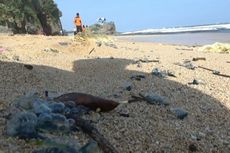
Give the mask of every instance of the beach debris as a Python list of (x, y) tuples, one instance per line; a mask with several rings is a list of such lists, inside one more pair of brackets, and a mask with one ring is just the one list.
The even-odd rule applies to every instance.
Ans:
[[(63, 112), (63, 105), (71, 102), (72, 101), (63, 102), (63, 104), (52, 101), (49, 101), (38, 98), (34, 98), (30, 97), (31, 96), (36, 96), (31, 94), (29, 99), (28, 101), (32, 103), (30, 106), (25, 105), (28, 110), (21, 110), (21, 112), (17, 113), (13, 116), (7, 121), (7, 135), (17, 137), (24, 139), (38, 138), (44, 140), (50, 140), (49, 136), (56, 132), (67, 132), (77, 129), (74, 127), (79, 127), (94, 140), (95, 140), (103, 152), (110, 153), (117, 153), (116, 149), (103, 137), (95, 127), (91, 125), (91, 122), (86, 120), (82, 119), (77, 110), (77, 113), (73, 113), (75, 108), (81, 109), (78, 102), (72, 100), (75, 105), (68, 105), (68, 107), (65, 107)], [(85, 104), (91, 108), (96, 108), (101, 110), (99, 111), (106, 111), (110, 110), (120, 104), (113, 101), (100, 98), (84, 94), (74, 93), (72, 94), (67, 94), (57, 98), (58, 99), (69, 99), (73, 98), (80, 102), (80, 104)], [(50, 151), (65, 153), (69, 151), (72, 153), (74, 153), (74, 149), (69, 149), (65, 151), (62, 147), (57, 149), (56, 145), (55, 148), (49, 148), (38, 152), (45, 153)], [(21, 109), (21, 105), (14, 105), (20, 107)], [(42, 135), (38, 134), (42, 131)]]
[(48, 102), (46, 101), (41, 100), (43, 99), (34, 99), (32, 102), (32, 106), (34, 113), (38, 114), (39, 116), (39, 114), (48, 113), (48, 114), (52, 112), (51, 109), (50, 107), (49, 109)]
[(101, 47), (102, 46), (102, 42), (101, 41), (97, 41), (96, 43), (97, 47)]
[(193, 48), (176, 48), (176, 50), (180, 50), (189, 51), (193, 51)]
[(33, 66), (28, 64), (25, 64), (24, 67), (29, 70), (33, 70)]
[(75, 114), (80, 115), (88, 114), (90, 111), (90, 109), (86, 107), (81, 105), (78, 105), (76, 106), (69, 109), (67, 109), (69, 108), (65, 109), (65, 115), (69, 116), (67, 115), (71, 114)]
[(22, 96), (21, 96), (17, 98), (12, 102), (12, 106), (13, 106), (21, 110), (28, 110), (33, 109), (33, 102), (34, 100), (39, 98), (37, 94), (33, 92), (34, 93), (27, 93), (26, 95)]
[(80, 153), (78, 151), (73, 148), (69, 147), (65, 147), (61, 146), (59, 147), (55, 146), (57, 147), (50, 147), (38, 150), (33, 151), (32, 153)]
[(169, 103), (166, 97), (164, 97), (154, 93), (139, 93), (140, 96), (146, 101), (150, 104), (158, 105), (162, 105), (166, 106), (170, 104)]
[(60, 52), (56, 49), (50, 48), (46, 48), (42, 51), (49, 52), (58, 53)]
[(189, 145), (189, 151), (193, 152), (197, 152), (198, 150), (197, 146), (193, 143)]
[(205, 62), (206, 58), (204, 57), (196, 57), (198, 58), (193, 58), (192, 61), (195, 61), (204, 60)]
[(126, 82), (123, 84), (123, 88), (128, 91), (131, 91), (133, 87), (132, 83), (130, 82)]
[(204, 84), (204, 81), (195, 79), (191, 82), (187, 84), (193, 85), (197, 85)]
[(169, 76), (172, 77), (176, 77), (175, 73), (171, 71), (167, 70), (166, 72), (166, 70), (162, 71), (158, 68), (154, 68), (152, 72), (152, 75), (162, 78), (165, 78)]
[(159, 63), (161, 61), (157, 60), (150, 60), (146, 58), (142, 59), (139, 59), (140, 62), (145, 63)]
[(222, 75), (220, 71), (215, 70), (201, 66), (197, 66), (200, 68), (205, 70), (210, 71), (215, 75), (224, 77), (229, 78), (230, 78), (230, 75), (223, 74)]
[(206, 136), (206, 134), (201, 132), (194, 132), (191, 134), (191, 138), (196, 141), (199, 141)]
[(89, 142), (79, 150), (79, 153), (103, 153), (101, 149), (99, 147), (96, 141), (92, 140)]
[(211, 45), (206, 45), (202, 47), (199, 48), (199, 51), (206, 52), (221, 53), (230, 53), (230, 44), (226, 43), (215, 43)]
[(118, 114), (122, 117), (126, 117), (127, 118), (131, 116), (127, 113), (120, 113)]
[(51, 103), (48, 105), (51, 110), (52, 113), (63, 113), (65, 109), (65, 105), (62, 103), (58, 102), (56, 103)]
[(95, 52), (95, 48), (91, 49), (91, 51), (89, 52), (89, 56), (94, 50)]
[(62, 46), (68, 46), (70, 44), (67, 42), (60, 42), (58, 43)]
[(195, 70), (197, 67), (198, 69), (198, 66), (190, 61), (188, 60), (186, 60), (182, 63), (176, 63), (176, 65), (182, 66), (188, 69)]
[(165, 78), (167, 76), (166, 73), (162, 72), (160, 69), (156, 68), (154, 68), (152, 72), (152, 75), (162, 78)]
[(101, 150), (105, 153), (118, 153), (118, 152), (107, 139), (106, 140), (102, 134), (100, 134), (100, 132), (92, 125), (91, 125), (89, 121), (83, 119), (77, 115), (72, 116), (70, 117), (75, 120), (76, 125), (82, 129), (83, 131), (84, 132), (89, 135), (92, 139), (96, 141)]
[(16, 55), (11, 58), (15, 61), (19, 61), (20, 60), (19, 56), (16, 56)]
[(228, 63), (230, 64), (230, 61), (225, 62)]
[(38, 123), (37, 128), (44, 131), (44, 130), (53, 131), (60, 131), (64, 132), (65, 131), (69, 131), (73, 128), (71, 127), (74, 126), (72, 120), (67, 120), (67, 119), (64, 115), (60, 114), (50, 113), (51, 114), (45, 113), (41, 114), (40, 114), (38, 118)]
[(24, 139), (33, 138), (37, 138), (38, 136), (38, 134), (36, 128), (38, 122), (38, 118), (37, 117), (34, 113), (30, 112), (18, 112), (20, 113), (16, 113), (11, 119), (7, 121), (7, 134), (10, 136), (18, 137)]
[(108, 47), (115, 48), (113, 49), (118, 49), (118, 48), (114, 43), (110, 42), (104, 42), (104, 45)]
[(81, 105), (86, 107), (90, 109), (96, 111), (99, 107), (103, 113), (104, 112), (110, 111), (117, 107), (119, 104), (119, 102), (111, 101), (113, 100), (108, 100), (98, 97), (87, 94), (81, 93), (69, 93), (60, 96), (56, 98), (54, 98), (54, 101), (66, 103), (66, 102), (71, 101), (75, 102), (76, 105)]
[(141, 74), (136, 74), (138, 75), (133, 75), (129, 78), (132, 80), (134, 80), (141, 81), (141, 80), (146, 78), (146, 76)]
[(170, 108), (170, 111), (175, 114), (177, 118), (182, 120), (188, 116), (188, 112), (183, 109), (179, 108)]
[(138, 68), (142, 68), (142, 63), (141, 62), (137, 62), (137, 66)]

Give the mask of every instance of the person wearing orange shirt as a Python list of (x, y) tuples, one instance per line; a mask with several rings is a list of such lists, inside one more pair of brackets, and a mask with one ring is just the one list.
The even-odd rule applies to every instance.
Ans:
[(74, 21), (76, 28), (76, 35), (78, 32), (82, 32), (82, 21), (80, 16), (79, 13), (77, 13), (75, 18)]

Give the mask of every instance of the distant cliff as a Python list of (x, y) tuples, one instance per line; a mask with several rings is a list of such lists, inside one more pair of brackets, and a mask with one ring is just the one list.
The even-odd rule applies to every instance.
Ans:
[(59, 34), (59, 33), (62, 29), (61, 23), (60, 20), (61, 13), (57, 7), (57, 6), (53, 0), (0, 0), (0, 30), (5, 28), (5, 31), (0, 31), (1, 32), (5, 32), (12, 31), (13, 33), (20, 34), (28, 33), (29, 34), (41, 34), (43, 33), (47, 35), (54, 35)]

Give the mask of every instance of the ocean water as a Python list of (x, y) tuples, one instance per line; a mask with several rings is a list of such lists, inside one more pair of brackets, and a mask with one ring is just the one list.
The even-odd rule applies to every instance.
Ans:
[(230, 43), (230, 30), (224, 30), (226, 31), (212, 32), (208, 32), (190, 33), (186, 33), (168, 34), (164, 34), (144, 35), (136, 35), (124, 36), (120, 36), (121, 39), (123, 39), (134, 42), (150, 42), (166, 44), (179, 45), (198, 46), (206, 45), (208, 44), (212, 44), (216, 42), (225, 43)]

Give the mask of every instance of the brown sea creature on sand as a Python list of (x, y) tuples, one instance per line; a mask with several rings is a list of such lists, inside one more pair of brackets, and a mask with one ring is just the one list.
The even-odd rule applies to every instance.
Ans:
[(97, 111), (99, 110), (103, 112), (107, 112), (112, 110), (117, 107), (120, 103), (121, 102), (116, 102), (112, 100), (108, 100), (98, 97), (87, 94), (81, 93), (67, 93), (69, 94), (65, 94), (58, 97), (54, 98), (54, 101), (57, 101), (65, 103), (70, 102), (70, 101), (75, 102), (76, 105), (81, 105), (91, 109), (92, 110)]

